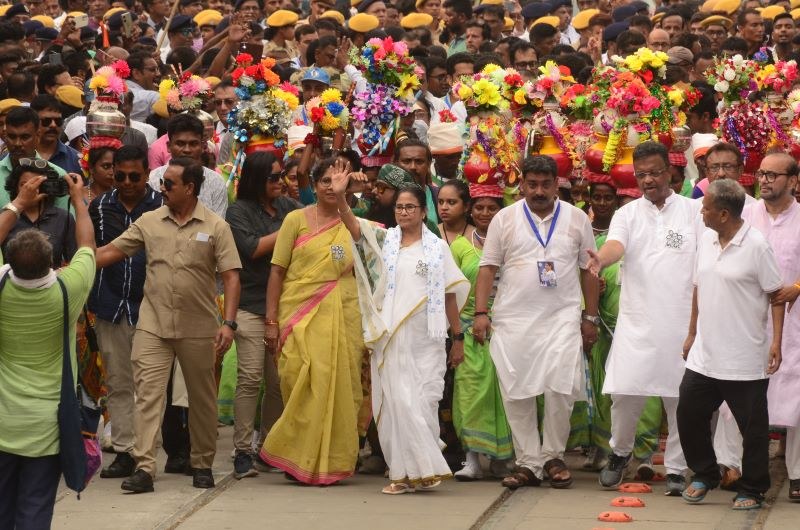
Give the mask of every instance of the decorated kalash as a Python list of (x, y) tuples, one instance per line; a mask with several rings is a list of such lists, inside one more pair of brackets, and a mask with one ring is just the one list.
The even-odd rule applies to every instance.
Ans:
[(122, 146), (121, 138), (127, 126), (127, 118), (119, 109), (128, 90), (125, 80), (130, 76), (130, 70), (128, 64), (121, 60), (98, 69), (90, 80), (89, 87), (94, 93), (94, 98), (91, 103), (86, 120), (86, 133), (88, 140), (84, 145), (81, 158), (81, 166), (85, 176), (89, 178), (89, 164), (88, 159), (90, 150), (103, 147), (109, 147), (116, 150)]
[(178, 71), (173, 67), (172, 75), (162, 80), (158, 86), (160, 98), (165, 101), (170, 116), (181, 113), (190, 113), (197, 117), (204, 124), (204, 142), (214, 142), (215, 126), (213, 117), (202, 109), (212, 96), (212, 91), (208, 82), (204, 79), (189, 72)]

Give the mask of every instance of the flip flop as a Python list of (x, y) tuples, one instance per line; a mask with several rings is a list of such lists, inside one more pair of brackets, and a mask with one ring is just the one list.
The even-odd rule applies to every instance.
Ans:
[(521, 487), (531, 486), (534, 487), (541, 485), (541, 480), (533, 472), (533, 471), (525, 467), (520, 467), (515, 473), (503, 479), (501, 483), (503, 487), (506, 487), (512, 490), (515, 490)]
[[(734, 503), (732, 507), (733, 510), (742, 511), (753, 510), (762, 508), (762, 500), (748, 496), (747, 495), (739, 494), (734, 499)], [(735, 503), (746, 500), (754, 501), (752, 505), (737, 506)]]
[(605, 522), (610, 522), (623, 523), (632, 522), (633, 520), (632, 516), (623, 512), (609, 511), (607, 512), (603, 512), (598, 515), (598, 520)]
[(432, 481), (425, 483), (427, 482), (421, 482), (417, 488), (418, 489), (422, 491), (432, 490), (440, 485), (441, 485), (442, 481), (438, 479)]
[(618, 507), (645, 507), (645, 503), (640, 499), (636, 497), (623, 497), (614, 498), (611, 502), (611, 506)]
[(618, 491), (625, 493), (652, 493), (652, 489), (649, 485), (642, 483), (623, 483), (618, 487)]
[(408, 493), (413, 493), (415, 490), (414, 486), (412, 486), (406, 483), (392, 482), (381, 490), (382, 494), (394, 495), (398, 495)]
[(690, 485), (695, 491), (695, 493), (700, 493), (693, 496), (687, 494), (686, 490), (683, 491), (681, 495), (686, 502), (691, 503), (698, 503), (704, 500), (710, 488), (707, 484), (701, 481), (692, 481)]
[(788, 497), (791, 502), (796, 502), (800, 501), (800, 479), (796, 479), (792, 480), (790, 478), (789, 483), (789, 493)]

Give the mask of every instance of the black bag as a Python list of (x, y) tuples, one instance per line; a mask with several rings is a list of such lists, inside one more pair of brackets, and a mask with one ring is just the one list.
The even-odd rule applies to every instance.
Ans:
[(59, 453), (61, 468), (67, 487), (77, 492), (80, 500), (80, 492), (84, 490), (89, 481), (100, 466), (101, 456), (96, 436), (100, 414), (100, 409), (84, 406), (81, 401), (83, 393), (81, 388), (74, 383), (70, 359), (69, 316), (68, 295), (62, 280), (57, 278), (63, 297), (63, 348), (62, 379), (57, 417), (58, 421), (60, 448)]

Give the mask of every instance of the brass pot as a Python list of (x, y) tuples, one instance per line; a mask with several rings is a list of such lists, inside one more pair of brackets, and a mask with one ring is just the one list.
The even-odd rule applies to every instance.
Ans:
[(97, 136), (106, 137), (121, 138), (127, 126), (126, 116), (112, 104), (103, 104), (89, 111), (86, 120), (86, 131), (89, 138)]
[(672, 128), (673, 143), (670, 150), (673, 152), (685, 152), (691, 144), (691, 140), (692, 134), (690, 129), (685, 126)]

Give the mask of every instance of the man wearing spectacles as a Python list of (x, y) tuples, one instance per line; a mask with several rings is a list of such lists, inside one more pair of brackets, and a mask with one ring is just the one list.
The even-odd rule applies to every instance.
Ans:
[(161, 54), (162, 62), (166, 63), (170, 51), (182, 47), (192, 47), (193, 42), (195, 37), (199, 37), (199, 31), (192, 18), (186, 15), (178, 14), (172, 20), (169, 26), (167, 33), (169, 44), (167, 47), (162, 47)]
[[(89, 299), (89, 309), (97, 315), (95, 327), (106, 374), (106, 386), (108, 390), (108, 407), (113, 419), (111, 426), (111, 441), (116, 456), (112, 464), (100, 471), (101, 478), (126, 478), (134, 472), (135, 463), (131, 455), (134, 439), (134, 384), (131, 360), (133, 334), (137, 324), (145, 279), (145, 252), (140, 252), (99, 272)], [(105, 246), (118, 237), (144, 213), (160, 208), (162, 204), (162, 195), (147, 184), (147, 154), (139, 147), (127, 145), (114, 152), (114, 189), (94, 199), (89, 206), (89, 214), (94, 225), (95, 239), (98, 246)], [(170, 436), (166, 431), (163, 435), (165, 449), (170, 445)]]
[(679, 496), (685, 487), (686, 462), (683, 455), (677, 425), (677, 409), (680, 383), (684, 373), (684, 362), (679, 355), (664, 353), (681, 351), (688, 327), (692, 301), (694, 264), (698, 238), (704, 230), (699, 213), (701, 203), (674, 193), (670, 187), (669, 152), (663, 144), (650, 141), (637, 145), (633, 155), (635, 178), (643, 196), (621, 207), (612, 218), (606, 243), (597, 253), (591, 253), (589, 268), (594, 274), (625, 257), (618, 322), (607, 364), (607, 374), (602, 392), (612, 396), (610, 453), (608, 464), (601, 472), (600, 483), (603, 488), (614, 488), (620, 484), (632, 453), (638, 420), (648, 396), (660, 397), (666, 410), (669, 429), (664, 462), (667, 472), (666, 495)]
[(230, 112), (235, 106), (238, 103), (239, 99), (232, 84), (229, 80), (223, 80), (213, 89), (214, 97), (215, 111), (219, 121), (218, 121), (215, 129), (219, 138), (228, 130), (228, 123), (227, 119)]
[[(5, 121), (5, 137), (8, 154), (0, 160), (0, 205), (9, 202), (9, 195), (5, 187), (6, 180), (14, 168), (19, 165), (21, 159), (42, 160), (37, 151), (40, 132), (40, 120), (37, 112), (29, 107), (16, 107), (7, 114)], [(67, 209), (68, 203), (68, 197), (55, 197), (54, 204), (60, 208)], [(67, 173), (60, 167), (49, 162), (45, 162), (61, 177)]]
[(49, 94), (40, 94), (34, 98), (30, 107), (37, 112), (40, 122), (37, 150), (40, 157), (61, 168), (68, 173), (81, 173), (81, 168), (77, 151), (63, 143), (60, 139), (63, 129), (63, 121), (58, 100)]
[[(717, 180), (724, 179), (730, 179), (738, 182), (741, 178), (744, 171), (744, 162), (742, 154), (737, 147), (731, 144), (723, 142), (718, 142), (707, 150), (705, 160), (705, 174), (710, 184)], [(745, 198), (745, 205), (753, 204), (757, 201), (750, 195), (746, 193)]]
[(158, 64), (154, 58), (145, 52), (138, 52), (130, 55), (127, 60), (131, 73), (130, 78), (126, 82), (134, 98), (132, 111), (130, 115), (130, 119), (144, 122), (151, 115), (153, 105), (160, 99), (156, 83), (159, 77), (159, 71)]

